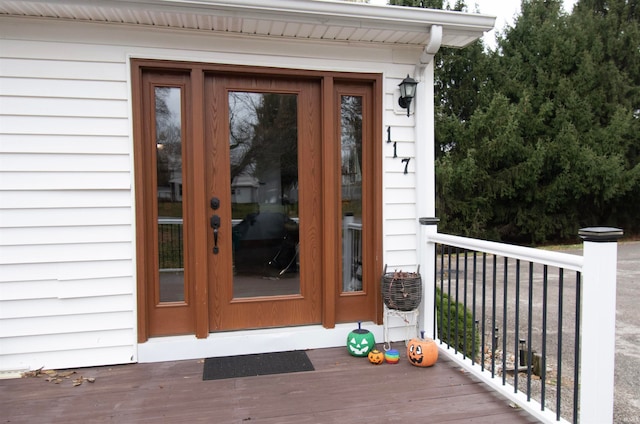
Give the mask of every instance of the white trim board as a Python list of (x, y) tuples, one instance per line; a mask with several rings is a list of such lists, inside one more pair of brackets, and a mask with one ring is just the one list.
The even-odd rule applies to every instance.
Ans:
[[(192, 359), (284, 351), (313, 349), (333, 347), (346, 346), (347, 336), (357, 325), (353, 323), (337, 324), (335, 328), (328, 329), (318, 325), (215, 333), (211, 333), (207, 339), (198, 339), (193, 335), (182, 336), (153, 338), (146, 342), (138, 345), (138, 362), (145, 363)], [(364, 322), (361, 327), (373, 333), (377, 344), (382, 345), (383, 341), (383, 326), (374, 324), (370, 322)]]

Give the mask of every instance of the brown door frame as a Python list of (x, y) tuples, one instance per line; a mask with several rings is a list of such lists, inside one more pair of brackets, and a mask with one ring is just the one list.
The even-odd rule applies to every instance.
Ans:
[[(371, 153), (369, 157), (372, 175), (367, 176), (371, 182), (367, 191), (369, 198), (369, 221), (366, 229), (371, 235), (367, 242), (372, 252), (363, 271), (363, 280), (373, 293), (373, 315), (365, 318), (382, 323), (382, 300), (378, 289), (382, 268), (382, 120), (383, 100), (382, 74), (328, 72), (229, 65), (179, 62), (146, 59), (131, 59), (132, 87), (136, 221), (136, 249), (138, 342), (142, 343), (151, 336), (149, 315), (152, 303), (147, 288), (147, 282), (156, 277), (157, 243), (148, 218), (155, 194), (148, 176), (154, 163), (150, 161), (143, 142), (150, 129), (147, 117), (143, 116), (143, 72), (148, 71), (170, 71), (190, 74), (190, 82), (185, 90), (190, 141), (185, 151), (192, 168), (190, 173), (191, 191), (185, 215), (208, 230), (208, 215), (205, 183), (205, 159), (196, 152), (204, 150), (203, 88), (205, 72), (227, 72), (231, 74), (273, 77), (309, 78), (319, 80), (321, 85), (322, 179), (322, 268), (322, 326), (333, 329), (337, 321), (337, 299), (340, 294), (338, 283), (341, 279), (340, 237), (341, 225), (339, 198), (336, 193), (340, 188), (340, 156), (335, 144), (336, 115), (335, 108), (340, 106), (334, 87), (348, 82), (370, 84), (372, 89), (371, 137), (364, 142), (370, 143)], [(196, 231), (195, 227), (188, 230), (191, 241), (185, 247), (185, 267), (189, 266), (193, 270), (185, 280), (192, 294), (193, 333), (199, 338), (207, 338), (209, 333), (209, 293), (207, 277), (207, 231)]]

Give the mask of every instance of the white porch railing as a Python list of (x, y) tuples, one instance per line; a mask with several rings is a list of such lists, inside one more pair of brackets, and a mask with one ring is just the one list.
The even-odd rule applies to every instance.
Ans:
[[(436, 219), (421, 219), (424, 251), (420, 254), (425, 285), (420, 327), (440, 344), (442, 352), (516, 404), (543, 422), (611, 423), (613, 419), (617, 239), (623, 234), (620, 229), (598, 227), (579, 230), (583, 242), (583, 256), (492, 242), (437, 233)], [(454, 322), (445, 320), (442, 310), (452, 304), (462, 305), (465, 320), (470, 319), (474, 326), (470, 336)], [(436, 314), (436, 287), (447, 296), (447, 306), (444, 301)]]

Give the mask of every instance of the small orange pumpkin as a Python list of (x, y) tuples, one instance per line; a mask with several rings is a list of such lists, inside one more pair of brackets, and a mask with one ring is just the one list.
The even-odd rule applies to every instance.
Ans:
[(368, 353), (368, 358), (371, 363), (375, 365), (378, 365), (383, 363), (384, 359), (384, 353), (381, 352), (376, 349), (374, 349)]
[(438, 357), (438, 347), (433, 339), (424, 337), (424, 331), (421, 331), (421, 338), (414, 338), (410, 340), (407, 346), (407, 356), (410, 363), (415, 366), (422, 367), (428, 367), (434, 365)]

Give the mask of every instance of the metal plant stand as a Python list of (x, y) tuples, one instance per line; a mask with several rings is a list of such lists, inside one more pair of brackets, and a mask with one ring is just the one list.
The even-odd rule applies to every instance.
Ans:
[(406, 330), (405, 345), (406, 345), (410, 339), (416, 337), (418, 333), (418, 318), (419, 312), (417, 308), (412, 310), (406, 311), (391, 309), (384, 305), (383, 328), (383, 332), (384, 342), (383, 347), (386, 352), (390, 349), (389, 322), (390, 318), (395, 317), (401, 318), (404, 322), (405, 332)]

